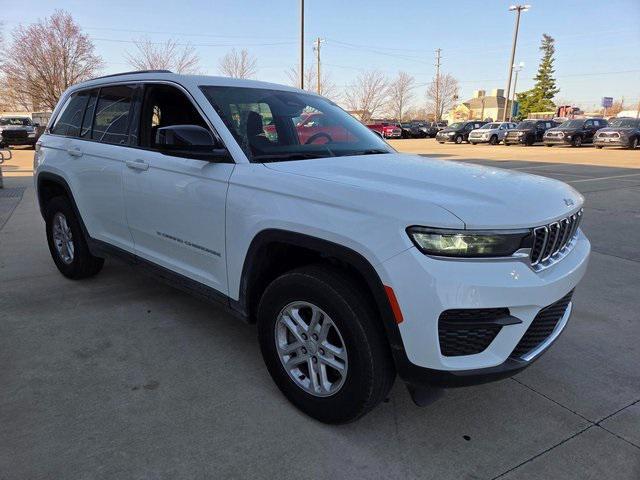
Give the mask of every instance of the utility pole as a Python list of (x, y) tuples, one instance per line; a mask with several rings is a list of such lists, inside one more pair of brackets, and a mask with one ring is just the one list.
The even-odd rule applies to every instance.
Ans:
[(300, 89), (304, 89), (304, 0), (300, 0), (300, 62), (299, 71)]
[(436, 68), (435, 87), (436, 92), (435, 99), (435, 112), (434, 116), (436, 124), (440, 120), (439, 116), (440, 104), (440, 81), (441, 49), (439, 48), (435, 50), (436, 54), (436, 65), (435, 63)]
[(512, 46), (511, 54), (509, 63), (508, 76), (508, 82), (507, 84), (505, 108), (503, 114), (503, 121), (506, 121), (507, 117), (507, 113), (511, 89), (511, 84), (516, 47), (518, 35), (521, 12), (526, 11), (530, 8), (530, 5), (513, 5), (509, 7), (510, 11), (516, 11), (516, 19), (514, 32)]
[[(513, 107), (515, 104), (516, 94), (516, 90), (518, 78), (518, 74), (524, 67), (524, 62), (521, 62), (517, 65), (513, 65), (513, 69), (515, 72), (515, 76), (513, 86), (513, 91), (511, 103), (511, 107), (509, 113), (509, 121), (512, 121)], [(508, 99), (507, 97), (505, 104), (505, 109), (507, 109)]]
[(325, 41), (319, 37), (318, 37), (315, 42), (314, 50), (316, 51), (316, 59), (317, 81), (317, 93), (321, 95), (321, 64), (320, 55), (321, 43)]

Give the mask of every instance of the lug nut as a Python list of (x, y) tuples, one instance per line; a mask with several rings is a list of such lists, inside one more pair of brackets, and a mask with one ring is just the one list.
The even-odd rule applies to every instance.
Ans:
[(312, 358), (312, 362), (315, 363), (317, 363), (317, 357), (313, 356)]
[(306, 354), (307, 353), (307, 349), (304, 347), (303, 346), (301, 350), (302, 354)]
[(323, 349), (321, 347), (319, 350), (319, 354), (322, 355), (326, 354), (325, 353)]
[(307, 340), (307, 335), (303, 333), (301, 336), (303, 340)]
[(318, 340), (318, 336), (315, 334), (313, 334), (312, 337), (313, 340), (316, 341)]

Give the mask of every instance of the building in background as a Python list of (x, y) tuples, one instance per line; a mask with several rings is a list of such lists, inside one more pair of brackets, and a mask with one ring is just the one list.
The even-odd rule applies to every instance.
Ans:
[(502, 119), (503, 114), (506, 102), (503, 89), (493, 89), (490, 95), (486, 95), (486, 90), (475, 90), (472, 98), (463, 102), (455, 107), (443, 117), (451, 123), (457, 121), (474, 120), (485, 120), (490, 119), (494, 121)]

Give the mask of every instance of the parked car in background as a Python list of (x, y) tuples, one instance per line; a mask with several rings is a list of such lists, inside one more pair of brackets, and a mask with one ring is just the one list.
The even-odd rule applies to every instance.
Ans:
[(469, 142), (474, 145), (478, 143), (488, 143), (495, 146), (503, 140), (508, 130), (515, 129), (517, 125), (511, 122), (492, 122), (484, 125), (478, 129), (472, 130), (469, 135)]
[(606, 146), (618, 146), (633, 149), (637, 148), (640, 142), (640, 119), (634, 118), (616, 118), (610, 120), (609, 126), (599, 130), (594, 137), (593, 143), (596, 148), (600, 149)]
[(439, 130), (439, 128), (435, 122), (425, 122), (419, 124), (419, 128), (423, 133), (424, 131), (425, 137), (435, 138)]
[(460, 144), (468, 140), (470, 132), (475, 129), (478, 129), (488, 122), (483, 121), (469, 121), (465, 122), (458, 122), (441, 130), (436, 136), (437, 141), (442, 144), (446, 142), (453, 142), (457, 144)]
[(419, 123), (415, 123), (402, 123), (401, 126), (402, 130), (403, 138), (424, 138), (428, 135), (420, 128)]
[(391, 124), (384, 122), (386, 123), (372, 124), (366, 125), (370, 129), (376, 131), (380, 134), (385, 138), (401, 138), (402, 134), (401, 128), (395, 125)]
[(522, 144), (529, 146), (543, 141), (544, 133), (549, 129), (557, 126), (557, 124), (551, 120), (524, 120), (518, 124), (516, 128), (508, 131), (503, 140), (504, 145)]
[(34, 148), (39, 135), (37, 130), (38, 124), (33, 122), (29, 117), (15, 116), (0, 117), (0, 146), (28, 145)]
[[(296, 128), (299, 140), (301, 144), (320, 144), (332, 142), (352, 142), (356, 139), (341, 125), (336, 123), (332, 118), (328, 117), (322, 113), (303, 114), (296, 123)], [(264, 125), (264, 129), (268, 136), (273, 131), (272, 137), (277, 139), (276, 128), (275, 124)]]
[(600, 118), (591, 118), (587, 119), (574, 119), (565, 121), (558, 126), (547, 130), (543, 137), (544, 144), (548, 147), (555, 145), (570, 145), (575, 147), (579, 147), (585, 143), (591, 143), (597, 130), (608, 126), (607, 120)]

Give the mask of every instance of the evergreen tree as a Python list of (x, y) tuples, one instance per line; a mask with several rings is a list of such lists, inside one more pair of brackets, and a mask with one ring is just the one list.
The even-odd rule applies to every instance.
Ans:
[(556, 81), (554, 77), (554, 69), (553, 64), (555, 60), (554, 56), (555, 52), (555, 40), (549, 35), (543, 33), (542, 43), (540, 49), (543, 53), (537, 73), (534, 78), (535, 84), (532, 89), (517, 95), (520, 105), (519, 114), (519, 118), (526, 118), (530, 112), (539, 112), (555, 110), (555, 105), (552, 99), (560, 90), (556, 85)]

